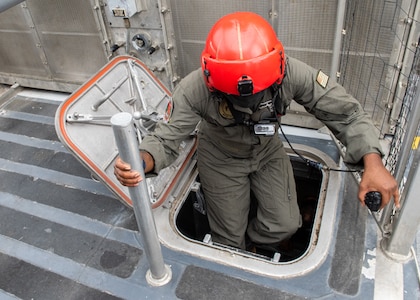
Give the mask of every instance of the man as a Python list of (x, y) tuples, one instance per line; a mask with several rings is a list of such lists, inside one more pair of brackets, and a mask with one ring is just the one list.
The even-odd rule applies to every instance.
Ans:
[[(382, 153), (372, 122), (363, 111), (358, 101), (346, 93), (344, 89), (321, 71), (316, 70), (293, 58), (285, 56), (283, 47), (269, 23), (255, 13), (239, 12), (222, 17), (212, 28), (207, 38), (201, 61), (201, 68), (186, 76), (175, 89), (173, 95), (173, 110), (168, 123), (159, 123), (153, 134), (145, 138), (140, 147), (141, 156), (145, 163), (145, 172), (158, 172), (175, 160), (180, 143), (198, 126), (198, 167), (213, 241), (244, 249), (246, 237), (255, 245), (275, 246), (295, 233), (301, 224), (291, 163), (278, 136), (279, 118), (293, 99), (328, 126), (335, 135), (347, 148), (345, 161), (349, 163), (363, 163), (365, 169), (359, 189), (359, 200), (363, 203), (365, 194), (370, 191), (379, 191), (382, 195), (382, 207), (386, 205), (393, 195), (395, 203), (399, 207), (399, 195), (396, 181), (382, 164)], [(137, 171), (131, 170), (129, 165), (118, 159), (115, 166), (115, 174), (121, 183), (128, 186), (137, 185), (142, 179)], [(251, 190), (259, 203), (256, 217), (248, 222)]]

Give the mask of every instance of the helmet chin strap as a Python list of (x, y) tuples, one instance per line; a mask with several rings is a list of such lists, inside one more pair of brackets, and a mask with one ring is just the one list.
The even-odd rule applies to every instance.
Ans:
[(232, 104), (233, 108), (238, 111), (243, 113), (251, 115), (253, 114), (253, 110), (250, 108), (242, 107), (233, 103)]
[(233, 104), (234, 104), (239, 107), (245, 108), (256, 109), (260, 101), (263, 99), (265, 91), (261, 91), (257, 93), (249, 95), (250, 96), (241, 96), (237, 95), (225, 94), (226, 98)]

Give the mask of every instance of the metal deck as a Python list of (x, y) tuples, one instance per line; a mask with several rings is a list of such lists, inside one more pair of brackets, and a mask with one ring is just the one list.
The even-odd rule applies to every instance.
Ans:
[[(418, 299), (419, 295), (415, 267), (412, 262), (402, 264), (391, 262), (377, 252), (377, 226), (355, 199), (357, 190), (354, 180), (350, 176), (344, 181), (337, 204), (336, 224), (327, 255), (322, 263), (310, 272), (280, 279), (256, 274), (239, 268), (201, 258), (199, 254), (193, 255), (162, 246), (164, 261), (172, 268), (172, 280), (162, 287), (150, 287), (145, 280), (148, 264), (138, 235), (135, 217), (132, 210), (121, 203), (100, 183), (92, 179), (90, 174), (59, 142), (54, 129), (54, 115), (59, 105), (69, 95), (59, 93), (16, 88), (5, 91), (0, 98), (0, 273), (0, 299), (235, 299), (387, 299), (378, 297), (397, 295), (398, 299)], [(395, 271), (392, 282), (385, 275), (390, 270)], [(303, 142), (313, 143), (316, 139), (306, 138)], [(301, 139), (298, 135), (291, 139)]]

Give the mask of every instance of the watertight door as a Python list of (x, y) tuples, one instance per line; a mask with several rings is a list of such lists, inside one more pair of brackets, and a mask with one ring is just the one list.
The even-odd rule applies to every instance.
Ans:
[[(127, 56), (120, 56), (111, 61), (60, 105), (55, 118), (55, 125), (58, 136), (63, 144), (100, 180), (110, 189), (128, 206), (133, 206), (128, 190), (117, 181), (113, 173), (113, 166), (118, 153), (110, 121), (113, 115), (122, 112), (128, 112), (132, 114), (137, 133), (137, 137), (140, 143), (142, 138), (153, 130), (157, 121), (166, 120), (166, 112), (171, 106), (171, 94), (146, 66), (142, 62), (135, 58)], [(171, 166), (161, 171), (158, 176), (147, 179), (150, 197), (153, 208), (161, 205), (166, 199), (195, 150), (195, 138), (181, 143), (180, 156)]]

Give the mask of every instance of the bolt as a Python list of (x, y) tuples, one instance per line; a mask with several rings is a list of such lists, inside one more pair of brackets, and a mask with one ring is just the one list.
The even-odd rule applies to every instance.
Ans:
[(406, 18), (405, 20), (404, 18), (404, 23), (409, 24), (407, 25), (411, 25), (413, 22), (414, 21), (410, 18)]
[(178, 76), (174, 76), (172, 79), (172, 83), (174, 83), (178, 81), (179, 79), (179, 77)]

